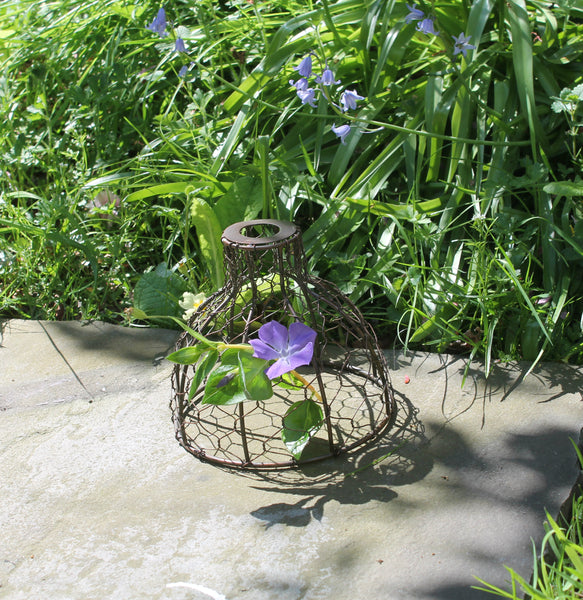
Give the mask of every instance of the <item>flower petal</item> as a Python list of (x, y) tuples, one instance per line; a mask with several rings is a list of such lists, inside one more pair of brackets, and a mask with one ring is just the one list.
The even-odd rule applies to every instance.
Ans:
[(271, 380), (272, 380), (294, 369), (293, 368), (288, 360), (282, 359), (278, 360), (265, 371), (266, 376)]
[(266, 360), (272, 360), (279, 359), (281, 355), (279, 351), (273, 348), (269, 345), (260, 340), (249, 340), (249, 344), (253, 347), (254, 351), (253, 356), (259, 358)]
[(270, 346), (280, 354), (287, 351), (288, 341), (288, 331), (286, 327), (277, 321), (270, 321), (261, 326), (258, 332), (258, 336), (261, 341)]
[(288, 361), (290, 365), (289, 371), (298, 367), (308, 365), (311, 363), (313, 355), (314, 347), (313, 342), (309, 342), (304, 346), (296, 351), (288, 357)]
[(314, 343), (317, 335), (316, 331), (315, 331), (308, 326), (300, 322), (293, 322), (289, 328), (289, 342), (290, 354), (294, 353), (298, 350), (303, 348), (309, 343)]

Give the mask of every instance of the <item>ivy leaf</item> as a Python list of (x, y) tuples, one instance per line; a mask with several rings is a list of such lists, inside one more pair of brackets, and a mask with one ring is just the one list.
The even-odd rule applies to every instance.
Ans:
[(323, 421), (323, 413), (320, 405), (311, 399), (307, 399), (293, 404), (286, 413), (283, 419), (282, 439), (288, 450), (296, 460), (300, 459), (303, 450), (311, 438), (321, 428)]

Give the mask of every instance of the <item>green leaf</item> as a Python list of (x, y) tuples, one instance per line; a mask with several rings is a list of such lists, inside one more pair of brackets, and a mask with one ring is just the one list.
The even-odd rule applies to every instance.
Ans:
[(203, 404), (224, 405), (233, 405), (245, 401), (247, 398), (242, 379), (240, 375), (239, 368), (232, 365), (226, 365), (222, 364), (213, 370), (209, 377), (205, 386), (204, 396), (201, 403)]
[(179, 305), (179, 300), (187, 289), (187, 283), (180, 276), (168, 269), (165, 265), (161, 264), (154, 271), (143, 274), (137, 282), (134, 292), (134, 307), (147, 315), (156, 315), (160, 317), (173, 317), (177, 318), (181, 317), (182, 310)]
[(278, 384), (277, 382), (278, 387), (285, 389), (296, 390), (303, 388), (304, 386), (303, 382), (294, 377), (293, 372), (289, 372), (283, 374), (279, 379)]
[(447, 329), (447, 325), (448, 321), (455, 312), (454, 306), (447, 305), (434, 315), (429, 318), (419, 327), (414, 331), (409, 340), (410, 343), (417, 343), (428, 337), (436, 328)]
[(194, 376), (191, 382), (188, 398), (191, 400), (201, 384), (208, 376), (216, 364), (220, 354), (215, 350), (211, 350), (196, 368), (195, 371)]
[(537, 142), (544, 143), (544, 136), (536, 110), (534, 83), (533, 55), (531, 27), (525, 0), (508, 0), (506, 4), (507, 8), (507, 13), (512, 35), (512, 56), (517, 90), (523, 113), (526, 117), (531, 137), (531, 149), (536, 157)]
[(258, 174), (255, 176), (244, 176), (236, 179), (226, 193), (217, 201), (214, 207), (214, 211), (221, 228), (224, 229), (233, 223), (255, 219), (260, 213), (262, 206), (262, 186), (261, 179)]
[(243, 352), (247, 354), (252, 355), (254, 351), (250, 345), (248, 350), (242, 350), (239, 348), (229, 348), (222, 353), (221, 360), (221, 364), (226, 365), (230, 365), (233, 367), (239, 367), (239, 354)]
[(268, 400), (273, 394), (272, 385), (270, 380), (265, 373), (265, 369), (269, 366), (269, 362), (263, 359), (257, 358), (245, 352), (238, 352), (238, 360), (242, 382), (245, 392), (249, 399), (260, 401)]
[(255, 96), (259, 90), (271, 80), (271, 77), (262, 72), (260, 67), (258, 68), (247, 76), (247, 77), (229, 97), (224, 101), (224, 110), (229, 113), (240, 109), (242, 105), (246, 100)]
[(209, 350), (200, 344), (196, 344), (196, 345), (182, 348), (172, 353), (166, 357), (168, 360), (177, 364), (188, 365), (196, 363), (204, 352)]
[(553, 195), (569, 197), (583, 197), (583, 183), (570, 181), (557, 181), (546, 184), (543, 188), (545, 192)]
[(286, 413), (283, 419), (282, 439), (288, 450), (296, 460), (300, 459), (303, 450), (311, 438), (321, 428), (323, 421), (323, 415), (321, 407), (318, 403), (310, 399), (293, 403)]
[(196, 196), (190, 198), (191, 205), (190, 214), (192, 222), (196, 229), (198, 239), (200, 248), (204, 261), (209, 267), (215, 289), (219, 289), (223, 284), (224, 279), (223, 264), (223, 249), (221, 240), (222, 230), (216, 215), (211, 206), (202, 199)]
[(130, 202), (138, 200), (142, 200), (153, 196), (157, 196), (171, 194), (184, 193), (187, 187), (192, 185), (193, 181), (187, 181), (183, 182), (175, 182), (148, 187), (135, 192), (127, 196), (126, 201)]

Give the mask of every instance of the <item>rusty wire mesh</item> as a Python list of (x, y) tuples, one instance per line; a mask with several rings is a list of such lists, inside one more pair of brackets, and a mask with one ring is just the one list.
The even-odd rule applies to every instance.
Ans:
[[(311, 365), (297, 370), (321, 395), (325, 422), (303, 452), (301, 463), (310, 462), (347, 452), (372, 440), (390, 425), (395, 416), (395, 400), (385, 359), (373, 331), (355, 305), (333, 284), (307, 274), (306, 263), (299, 229), (293, 224), (270, 220), (261, 220), (234, 224), (223, 232), (226, 279), (224, 287), (207, 299), (197, 310), (190, 322), (191, 328), (209, 338), (229, 343), (245, 343), (254, 338), (262, 324), (275, 319), (286, 326), (298, 320), (316, 330), (318, 337)], [(177, 440), (185, 449), (200, 459), (230, 467), (270, 469), (296, 465), (281, 440), (282, 418), (289, 406), (309, 395), (308, 388), (286, 389), (274, 386), (275, 396), (264, 402), (250, 401), (228, 406), (201, 404), (205, 381), (196, 391), (190, 388), (197, 365), (176, 365), (173, 372), (171, 405)], [(197, 340), (185, 332), (178, 340), (177, 349), (194, 345)]]

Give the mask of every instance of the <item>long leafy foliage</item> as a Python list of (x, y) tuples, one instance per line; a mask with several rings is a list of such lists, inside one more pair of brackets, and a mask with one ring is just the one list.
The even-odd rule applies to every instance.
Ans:
[[(121, 288), (127, 296), (138, 273), (161, 262), (182, 275), (192, 290), (210, 292), (220, 283), (221, 252), (215, 233), (235, 220), (260, 216), (294, 220), (301, 225), (312, 271), (335, 282), (358, 303), (385, 340), (413, 347), (469, 352), (491, 361), (503, 357), (582, 359), (582, 204), (578, 96), (562, 110), (552, 103), (583, 81), (583, 11), (570, 1), (487, 0), (419, 3), (417, 8), (434, 17), (439, 36), (425, 35), (405, 20), (408, 6), (395, 0), (319, 2), (173, 2), (166, 5), (172, 35), (162, 39), (144, 29), (159, 7), (107, 0), (46, 3), (43, 15), (15, 0), (4, 5), (12, 30), (4, 38), (4, 79), (15, 82), (3, 103), (20, 119), (12, 134), (3, 131), (3, 171), (14, 175), (2, 184), (10, 241), (3, 253), (16, 255), (16, 244), (57, 243), (32, 229), (40, 204), (49, 206), (54, 224), (71, 246), (63, 245), (88, 263), (87, 277), (79, 285), (105, 288), (101, 258), (113, 245), (107, 221), (87, 217), (82, 209), (99, 190), (117, 194), (123, 216), (114, 226), (130, 246), (128, 276)], [(344, 87), (366, 96), (356, 112), (344, 115), (322, 97), (315, 108), (303, 106), (287, 82), (297, 74), (293, 69), (310, 51), (321, 68), (328, 63)], [(475, 47), (464, 56), (453, 54), (453, 37), (463, 32)], [(53, 213), (55, 196), (77, 220), (74, 228)], [(342, 119), (354, 129), (343, 145), (330, 128)], [(8, 304), (22, 313), (22, 282), (12, 288)], [(188, 54), (175, 53), (173, 35), (184, 39)], [(66, 75), (57, 63), (73, 66)], [(50, 185), (39, 190), (39, 176)], [(119, 248), (111, 264), (122, 259)]]

